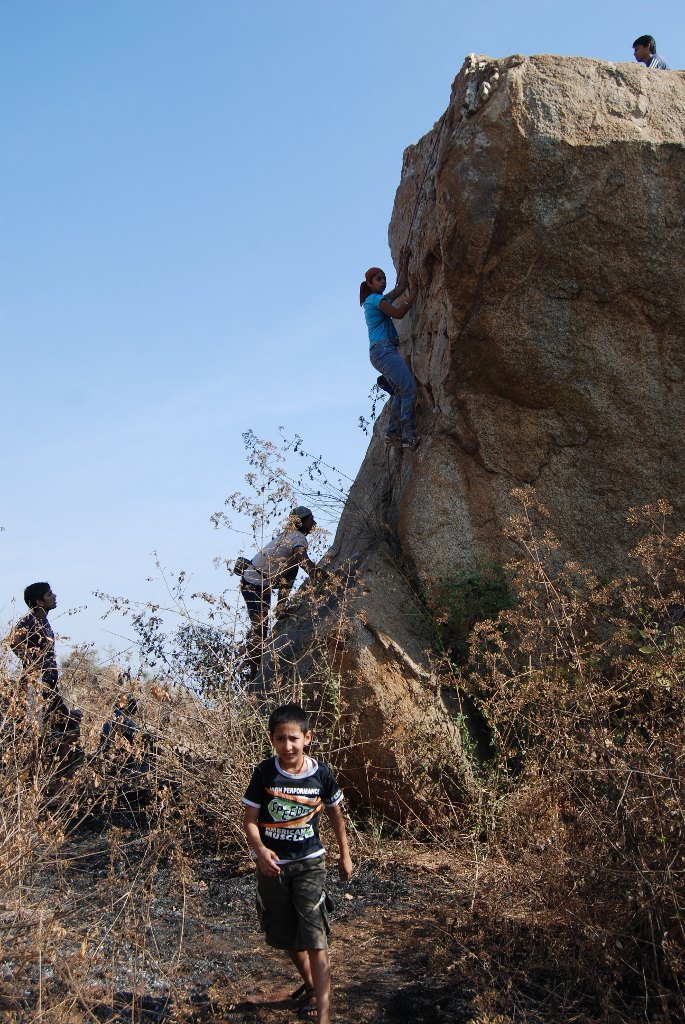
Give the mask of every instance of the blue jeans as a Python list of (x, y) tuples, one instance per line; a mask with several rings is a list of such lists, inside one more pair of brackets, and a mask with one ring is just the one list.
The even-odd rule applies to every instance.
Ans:
[(401, 428), (402, 439), (409, 440), (416, 437), (414, 410), (416, 394), (416, 383), (410, 370), (392, 341), (375, 342), (370, 348), (370, 360), (375, 369), (390, 381), (395, 390), (390, 402), (390, 417), (385, 437), (396, 437)]

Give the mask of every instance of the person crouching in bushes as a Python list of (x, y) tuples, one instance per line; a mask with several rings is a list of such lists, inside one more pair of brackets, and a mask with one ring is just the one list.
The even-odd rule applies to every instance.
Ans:
[[(368, 329), (370, 345), (370, 361), (374, 367), (392, 386), (390, 416), (384, 442), (391, 444), (401, 441), (403, 448), (413, 448), (418, 442), (414, 418), (414, 409), (416, 397), (416, 385), (412, 372), (398, 351), (399, 337), (393, 320), (404, 318), (414, 302), (418, 292), (416, 282), (408, 283), (408, 269), (410, 250), (404, 246), (400, 253), (400, 269), (395, 289), (385, 293), (386, 275), (379, 267), (373, 267), (368, 270), (360, 287), (360, 304), (363, 309)], [(393, 301), (406, 292), (406, 296), (397, 307)]]

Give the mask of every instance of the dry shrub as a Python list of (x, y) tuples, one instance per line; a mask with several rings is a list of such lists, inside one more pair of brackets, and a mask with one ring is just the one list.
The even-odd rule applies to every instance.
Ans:
[[(180, 1021), (198, 1011), (197, 997), (212, 1003), (212, 1012), (235, 1000), (230, 985), (214, 984), (198, 994), (196, 967), (207, 887), (201, 875), (209, 862), (218, 875), (244, 868), (246, 849), (239, 807), (254, 765), (270, 751), (265, 725), (269, 708), (284, 701), (304, 699), (303, 684), (296, 669), (280, 651), (266, 709), (258, 695), (233, 686), (218, 699), (202, 698), (186, 687), (148, 678), (130, 678), (82, 651), (74, 654), (63, 668), (61, 684), (67, 699), (84, 710), (81, 761), (63, 760), (42, 734), (35, 710), (22, 692), (21, 677), (6, 664), (0, 666), (1, 750), (0, 805), (0, 1019), (63, 1023), (106, 1018), (119, 1005), (127, 1020), (147, 1019), (144, 1013), (168, 1013)], [(101, 743), (101, 729), (116, 703), (132, 692), (138, 701), (133, 745), (116, 729), (108, 746)], [(328, 689), (319, 682), (319, 713), (325, 706), (317, 749), (329, 757), (333, 738)], [(239, 679), (240, 651), (234, 650), (235, 663), (226, 664), (225, 678)]]
[[(198, 1011), (197, 957), (203, 948), (202, 919), (208, 909), (203, 871), (219, 876), (244, 867), (246, 847), (239, 804), (254, 765), (269, 753), (265, 708), (258, 686), (248, 686), (242, 602), (227, 590), (220, 595), (190, 594), (186, 573), (169, 574), (159, 567), (168, 585), (170, 606), (136, 605), (125, 598), (111, 598), (110, 606), (127, 616), (137, 639), (139, 668), (133, 678), (115, 665), (103, 665), (89, 648), (75, 649), (62, 666), (60, 687), (69, 703), (82, 709), (81, 757), (65, 757), (41, 731), (40, 721), (15, 664), (0, 663), (0, 1020), (46, 1024), (101, 1020), (186, 1019)], [(252, 516), (255, 542), (263, 543), (288, 508), (307, 498), (307, 490), (299, 485), (297, 501), (276, 448), (247, 434), (250, 469), (247, 480), (255, 499), (231, 496), (228, 507)], [(263, 658), (270, 670), (269, 705), (304, 699), (302, 672), (275, 633)], [(335, 681), (319, 658), (316, 693), (308, 692), (307, 705), (321, 720), (317, 750), (328, 756), (335, 741)], [(105, 745), (100, 735), (116, 704), (123, 708), (131, 695), (137, 703), (133, 744), (119, 729)], [(342, 500), (322, 479), (324, 465), (319, 458), (305, 469), (320, 504)], [(233, 992), (217, 978), (199, 995), (218, 1012), (233, 999)], [(293, 595), (293, 608), (304, 595)], [(303, 456), (296, 438), (294, 452)]]
[[(602, 583), (576, 564), (559, 564), (557, 545), (546, 524), (546, 513), (527, 492), (519, 492), (523, 510), (513, 525), (513, 537), (525, 553), (511, 568), (517, 599), (516, 607), (475, 628), (464, 683), (479, 703), (491, 731), (495, 754), (482, 779), (487, 799), (480, 809), (481, 849), (489, 851), (472, 905), (477, 925), (495, 942), (496, 970), (539, 1005), (573, 1008), (574, 1020), (682, 1019), (685, 939), (684, 753), (685, 747), (685, 535), (671, 529), (671, 508), (663, 501), (630, 516), (639, 538), (634, 549), (635, 577)], [(511, 1010), (512, 1000), (502, 993), (501, 1000)]]
[(256, 704), (245, 704), (240, 715), (228, 707), (209, 709), (190, 693), (134, 681), (140, 700), (140, 728), (133, 745), (116, 735), (106, 751), (99, 743), (100, 728), (117, 690), (111, 676), (89, 661), (81, 679), (73, 664), (64, 679), (71, 696), (80, 691), (85, 714), (92, 719), (81, 761), (64, 757), (41, 731), (34, 704), (22, 692), (20, 680), (7, 664), (0, 665), (0, 1020), (23, 1022), (66, 1022), (97, 1019), (92, 1012), (114, 1006), (123, 993), (170, 1002), (180, 1016), (193, 990), (194, 954), (187, 947), (187, 931), (198, 916), (203, 883), (194, 876), (198, 859), (217, 857), (225, 868), (244, 859), (244, 841), (236, 811), (254, 762), (262, 757), (265, 741), (262, 717)]

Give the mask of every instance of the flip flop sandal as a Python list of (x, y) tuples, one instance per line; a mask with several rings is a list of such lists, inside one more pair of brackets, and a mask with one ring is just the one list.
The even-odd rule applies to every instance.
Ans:
[(314, 995), (314, 990), (309, 988), (303, 983), (294, 991), (290, 994), (289, 998), (294, 1001), (299, 1002), (305, 1002), (310, 1000)]
[(307, 995), (306, 999), (303, 999), (300, 1007), (298, 1011), (298, 1015), (302, 1020), (309, 1021), (318, 1021), (318, 1011), (315, 997), (313, 992)]

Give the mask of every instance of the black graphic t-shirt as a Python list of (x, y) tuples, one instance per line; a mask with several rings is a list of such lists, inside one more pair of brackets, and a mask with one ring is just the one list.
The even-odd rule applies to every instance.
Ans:
[(325, 852), (319, 837), (318, 818), (322, 806), (333, 806), (342, 801), (343, 795), (330, 768), (324, 763), (306, 756), (306, 772), (294, 776), (281, 768), (278, 757), (272, 757), (256, 766), (242, 801), (245, 805), (259, 809), (258, 823), (262, 840), (265, 846), (277, 853), (280, 862), (320, 857)]

